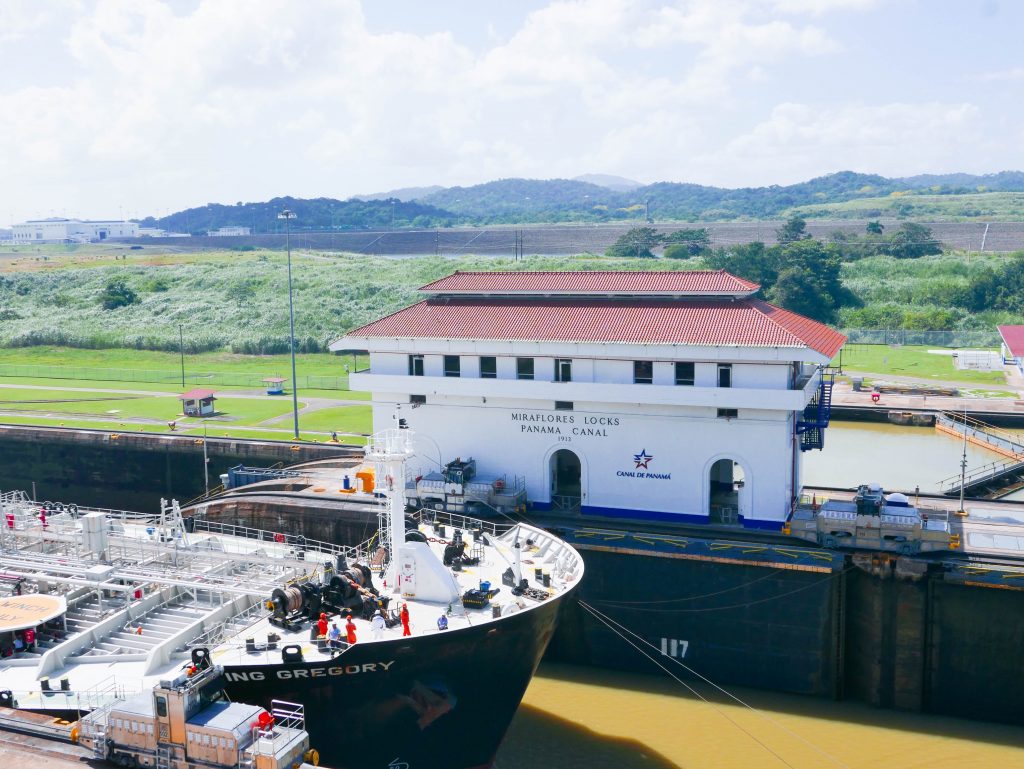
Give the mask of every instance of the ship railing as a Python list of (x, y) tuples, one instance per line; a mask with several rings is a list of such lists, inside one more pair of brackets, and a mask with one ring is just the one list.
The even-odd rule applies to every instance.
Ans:
[(293, 547), (301, 550), (316, 551), (336, 555), (355, 558), (360, 555), (359, 548), (339, 545), (309, 538), (303, 536), (254, 528), (241, 525), (208, 520), (204, 518), (196, 518), (195, 523), (195, 530), (209, 533), (260, 541)]
[(514, 524), (501, 522), (486, 521), (457, 514), (443, 511), (436, 511), (424, 508), (410, 515), (418, 522), (428, 523), (432, 522), (439, 525), (452, 526), (459, 529), (478, 529), (495, 536), (499, 536), (511, 529)]
[(193, 639), (189, 642), (189, 646), (202, 646), (211, 647), (219, 645), (227, 638), (235, 632), (233, 628), (239, 623), (265, 610), (263, 602), (258, 601), (247, 608), (230, 616), (219, 622), (209, 630)]
[(113, 676), (108, 676), (87, 689), (75, 690), (11, 690), (12, 695), (22, 708), (73, 711), (80, 713), (95, 713), (105, 724), (105, 714), (116, 703), (123, 700), (129, 692), (134, 694), (141, 690), (128, 690), (122, 685), (117, 683)]

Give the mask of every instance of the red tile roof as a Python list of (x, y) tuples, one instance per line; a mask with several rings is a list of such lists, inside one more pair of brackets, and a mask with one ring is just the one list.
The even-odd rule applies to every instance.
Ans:
[(199, 400), (208, 398), (212, 398), (215, 392), (214, 390), (204, 389), (194, 389), (184, 393), (177, 398), (180, 400)]
[(597, 294), (716, 295), (745, 296), (757, 291), (760, 286), (723, 271), (629, 271), (469, 272), (457, 272), (421, 287), (420, 292), (435, 294), (501, 294), (508, 295), (539, 294), (593, 295)]
[(1024, 357), (1024, 325), (1003, 325), (997, 327), (1000, 334), (1013, 357)]
[(809, 348), (832, 358), (847, 338), (825, 325), (756, 299), (728, 300), (710, 298), (681, 301), (663, 301), (656, 299), (496, 299), (455, 297), (426, 300), (348, 333), (347, 337), (417, 338), (548, 341), (615, 342), (638, 344), (684, 344), (688, 345)]

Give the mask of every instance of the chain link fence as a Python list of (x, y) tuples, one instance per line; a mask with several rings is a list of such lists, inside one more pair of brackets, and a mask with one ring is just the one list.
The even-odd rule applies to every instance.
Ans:
[[(183, 387), (181, 371), (111, 368), (10, 364), (0, 364), (0, 377), (13, 377), (91, 381), (154, 383), (166, 384), (170, 390)], [(211, 386), (265, 388), (264, 378), (277, 375), (276, 373), (186, 372), (183, 386), (207, 385)], [(298, 388), (305, 389), (349, 390), (348, 376), (310, 376), (298, 376)]]
[(848, 344), (901, 345), (913, 345), (952, 348), (998, 348), (1001, 341), (999, 334), (995, 329), (989, 330), (955, 330), (925, 331), (902, 329), (854, 329), (840, 329), (848, 338)]

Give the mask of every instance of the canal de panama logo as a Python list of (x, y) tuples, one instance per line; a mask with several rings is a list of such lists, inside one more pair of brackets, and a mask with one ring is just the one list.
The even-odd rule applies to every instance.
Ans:
[(638, 454), (631, 455), (635, 465), (634, 470), (618, 470), (615, 475), (620, 478), (630, 478), (656, 480), (671, 480), (672, 477), (671, 472), (663, 473), (650, 472), (649, 464), (654, 460), (654, 455), (647, 453), (646, 448), (642, 448)]
[(633, 455), (633, 459), (636, 464), (635, 469), (648, 469), (650, 462), (654, 459), (653, 455), (647, 454), (645, 449), (642, 449), (640, 453)]

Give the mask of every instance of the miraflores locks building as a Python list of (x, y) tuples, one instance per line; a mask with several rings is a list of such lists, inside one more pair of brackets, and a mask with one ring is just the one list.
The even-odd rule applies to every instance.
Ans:
[(458, 272), (422, 287), (423, 301), (350, 332), (331, 348), (369, 350), (370, 370), (351, 375), (351, 388), (372, 392), (374, 430), (391, 428), (398, 413), (415, 432), (420, 474), (456, 458), (476, 458), (480, 476), (523, 477), (534, 508), (557, 508), (581, 515), (683, 522), (710, 522), (771, 529), (781, 526), (801, 488), (801, 450), (822, 447), (831, 393), (831, 377), (822, 371), (846, 340), (844, 336), (824, 325), (754, 298), (759, 286), (722, 271), (598, 272)]

